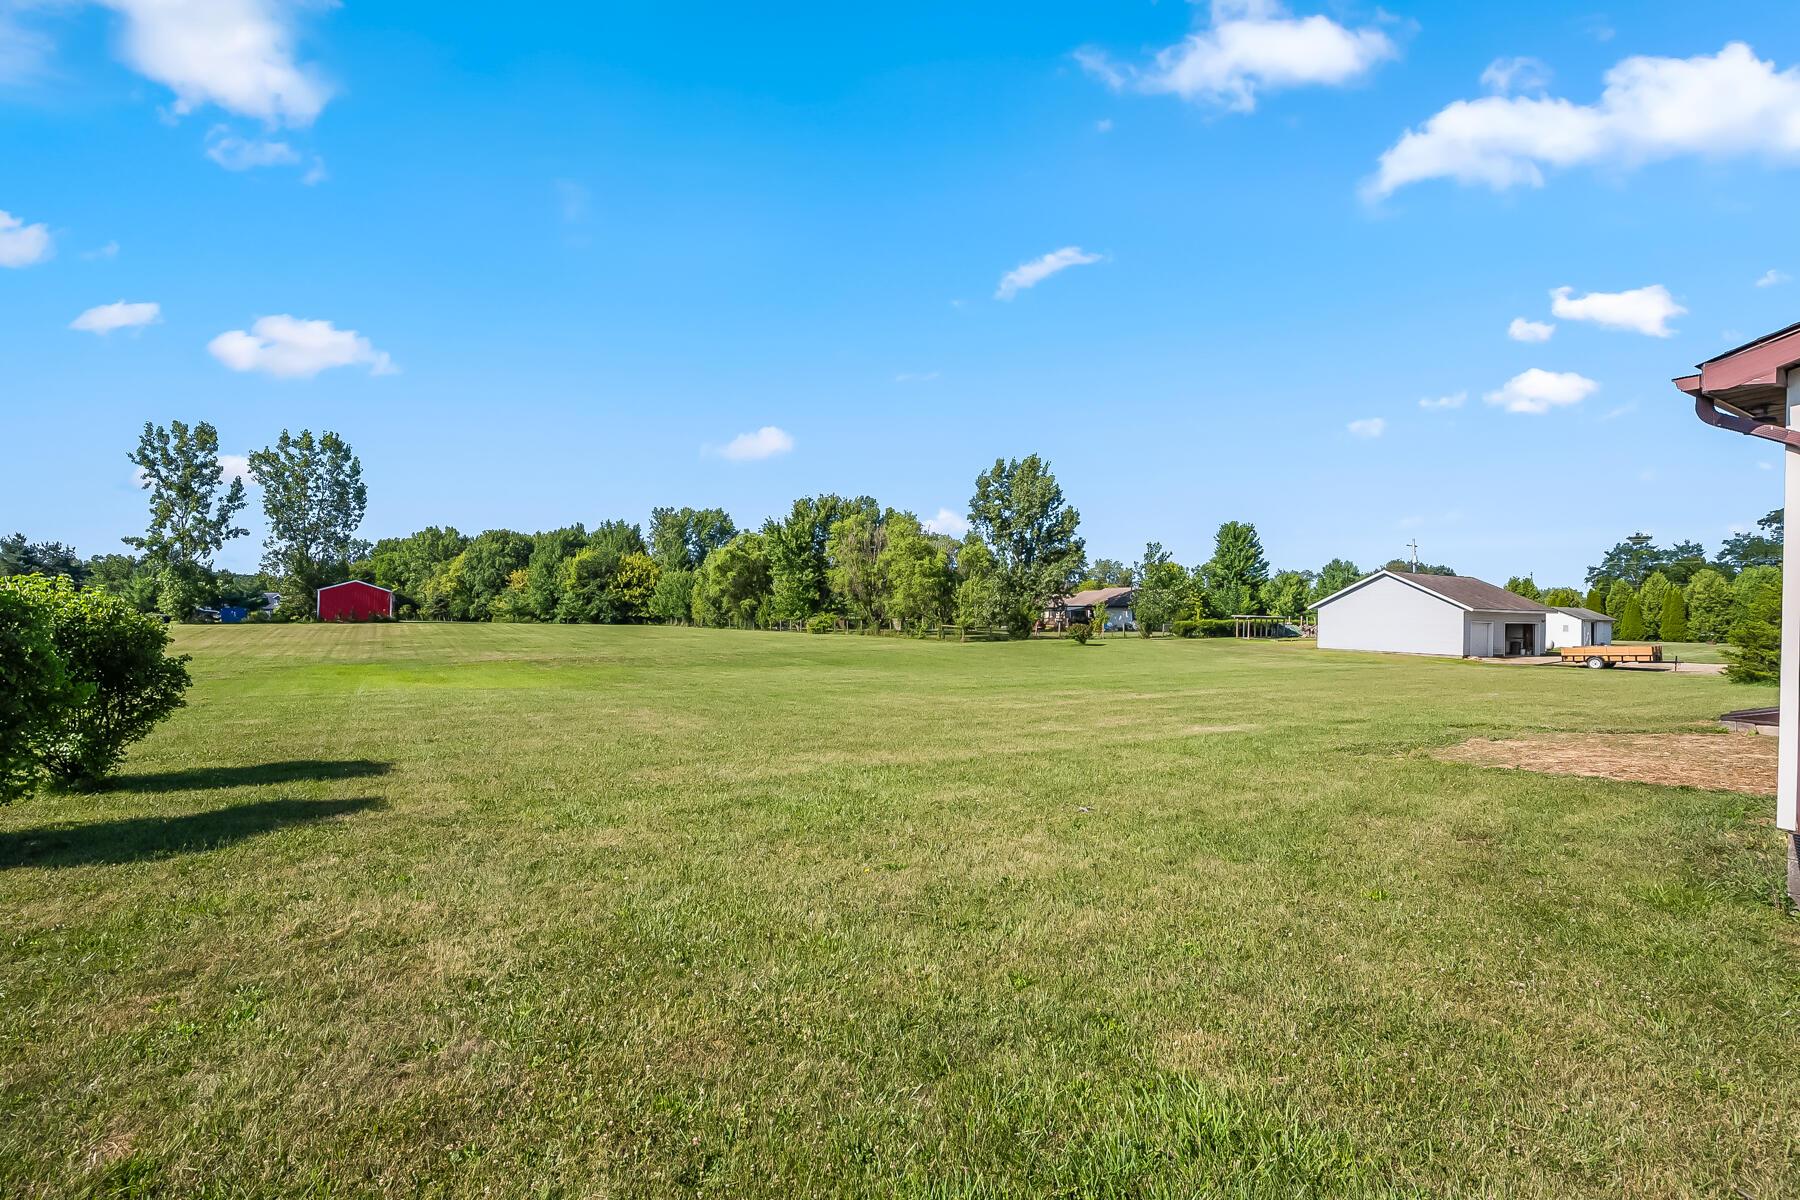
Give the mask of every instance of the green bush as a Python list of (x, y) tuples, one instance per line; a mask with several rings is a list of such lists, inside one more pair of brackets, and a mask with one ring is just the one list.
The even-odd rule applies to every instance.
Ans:
[(1235, 636), (1236, 626), (1232, 620), (1220, 618), (1191, 618), (1174, 621), (1172, 625), (1172, 631), (1175, 636), (1189, 638), (1222, 638)]
[(65, 577), (30, 576), (3, 581), (47, 615), (54, 645), (71, 680), (84, 691), (45, 746), (43, 761), (53, 779), (66, 787), (90, 787), (103, 780), (122, 760), (127, 746), (147, 735), (154, 725), (185, 703), (182, 694), (190, 682), (183, 656), (173, 659), (165, 653), (170, 634), (159, 619), (137, 613), (128, 603), (101, 592), (79, 590)]
[(1066, 635), (1081, 645), (1085, 645), (1093, 635), (1093, 627), (1090, 623), (1082, 622), (1071, 622), (1067, 628)]
[(809, 633), (816, 634), (829, 634), (835, 632), (837, 628), (837, 621), (834, 615), (823, 613), (813, 615), (806, 623), (806, 628)]
[(65, 662), (56, 650), (50, 614), (21, 586), (24, 576), (0, 581), (0, 804), (6, 804), (33, 792), (44, 774), (44, 752), (84, 692), (68, 678)]

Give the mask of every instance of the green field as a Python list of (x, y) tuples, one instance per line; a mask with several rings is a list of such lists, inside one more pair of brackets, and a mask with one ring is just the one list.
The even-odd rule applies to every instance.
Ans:
[(1303, 646), (1182, 640), (976, 644), (671, 629), (415, 625), (182, 628), (195, 679), (190, 706), (138, 748), (110, 794), (43, 797), (0, 811), (0, 1195), (805, 1196), (1793, 1196), (1800, 1187), (1800, 923), (1780, 913), (1781, 846), (1765, 798), (1448, 765), (1427, 752), (1477, 735), (1703, 729), (1719, 711), (1774, 702), (1773, 692), (1706, 676), (1522, 668), (1330, 653)]

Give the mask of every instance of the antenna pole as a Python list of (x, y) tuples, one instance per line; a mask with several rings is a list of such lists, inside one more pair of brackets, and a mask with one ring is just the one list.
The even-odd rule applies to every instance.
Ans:
[(1411, 566), (1412, 572), (1416, 574), (1418, 570), (1418, 545), (1415, 538), (1407, 544), (1411, 552)]

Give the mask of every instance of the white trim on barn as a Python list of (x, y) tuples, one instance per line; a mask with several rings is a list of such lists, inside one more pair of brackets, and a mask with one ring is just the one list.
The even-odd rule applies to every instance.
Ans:
[(314, 613), (319, 611), (321, 598), (324, 592), (335, 589), (354, 585), (373, 589), (386, 593), (388, 602), (388, 611), (387, 615), (391, 618), (394, 614), (395, 594), (393, 590), (361, 580), (348, 580), (316, 589)]

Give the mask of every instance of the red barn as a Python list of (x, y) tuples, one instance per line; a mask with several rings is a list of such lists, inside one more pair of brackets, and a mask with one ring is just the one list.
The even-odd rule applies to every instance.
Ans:
[(394, 597), (392, 591), (357, 579), (320, 588), (317, 594), (317, 616), (320, 621), (365, 621), (375, 618), (392, 618), (394, 609)]

